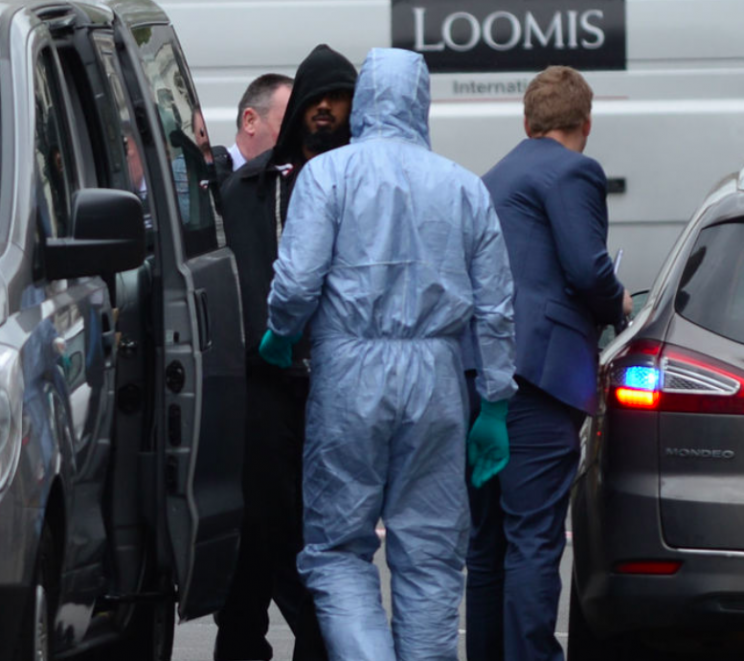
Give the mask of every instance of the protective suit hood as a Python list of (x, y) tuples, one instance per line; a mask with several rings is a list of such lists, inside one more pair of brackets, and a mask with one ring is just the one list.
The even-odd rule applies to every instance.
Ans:
[(407, 50), (386, 48), (375, 48), (370, 51), (363, 64), (357, 83), (352, 106), (351, 122), (352, 142), (374, 138), (401, 139), (430, 148), (428, 119), (431, 100), (429, 89), (429, 71), (422, 56)]

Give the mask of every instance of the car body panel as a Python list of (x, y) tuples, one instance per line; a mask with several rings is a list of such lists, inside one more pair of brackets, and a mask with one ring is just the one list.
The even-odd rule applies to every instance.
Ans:
[[(610, 252), (625, 248), (625, 263), (618, 276), (631, 291), (649, 288), (664, 256), (719, 173), (740, 167), (744, 134), (744, 50), (738, 28), (744, 18), (744, 7), (739, 0), (623, 0), (580, 3), (570, 0), (472, 0), (467, 3), (456, 0), (234, 0), (228, 3), (206, 3), (201, 0), (160, 0), (181, 35), (215, 143), (231, 145), (235, 137), (236, 102), (252, 80), (268, 70), (293, 76), (299, 64), (317, 43), (328, 43), (360, 67), (371, 47), (411, 47), (426, 55), (444, 56), (450, 65), (448, 72), (431, 67), (432, 108), (430, 122), (433, 149), (481, 176), (524, 137), (522, 97), (532, 77), (547, 64), (543, 58), (549, 55), (551, 64), (572, 64), (581, 71), (594, 91), (592, 132), (585, 153), (601, 163), (613, 185), (608, 199)], [(626, 16), (612, 41), (622, 48), (623, 70), (600, 70), (603, 58), (589, 56), (577, 67), (573, 47), (541, 52), (538, 42), (524, 40), (507, 51), (486, 51), (478, 71), (466, 68), (483, 46), (468, 47), (468, 20), (482, 26), (496, 10), (523, 23), (529, 13), (537, 17), (547, 35), (548, 20), (589, 8), (608, 8), (613, 15), (619, 5)], [(460, 29), (461, 46), (455, 50), (441, 44), (445, 16)], [(219, 49), (204, 35), (206, 21), (221, 39)], [(414, 36), (413, 10), (421, 12), (422, 38)], [(567, 35), (567, 21), (546, 39), (553, 43)], [(514, 68), (514, 58), (533, 66)], [(509, 28), (502, 22), (498, 33), (507, 35)]]
[[(659, 416), (661, 522), (665, 539), (670, 546), (686, 548), (744, 550), (744, 489), (741, 485), (744, 474), (744, 415), (698, 414), (666, 412)], [(715, 357), (716, 365), (729, 366), (730, 371), (744, 373), (744, 345), (689, 321), (678, 313), (673, 316), (664, 340), (673, 345), (698, 348), (703, 356)], [(723, 279), (730, 282), (741, 282), (741, 274), (727, 269)], [(706, 268), (717, 270), (719, 261), (711, 254), (714, 264)], [(703, 302), (707, 309), (720, 303)], [(719, 291), (718, 301), (725, 300), (724, 291)], [(732, 310), (722, 312), (731, 321)]]

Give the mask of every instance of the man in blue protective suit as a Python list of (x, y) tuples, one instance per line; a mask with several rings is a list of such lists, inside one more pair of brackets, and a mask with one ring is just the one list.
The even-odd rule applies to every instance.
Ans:
[[(578, 431), (586, 413), (592, 413), (596, 405), (598, 328), (619, 322), (632, 303), (615, 275), (606, 247), (608, 226), (605, 175), (599, 163), (583, 155), (591, 127), (592, 90), (580, 74), (569, 67), (549, 67), (531, 82), (524, 97), (526, 138), (484, 176), (502, 226), (514, 274), (517, 347), (516, 378), (520, 389), (510, 402), (507, 420), (511, 457), (504, 470), (481, 490), (471, 492), (474, 518), (468, 560), (468, 661), (561, 661), (564, 652), (554, 635), (561, 587), (559, 565), (565, 542), (565, 523), (570, 489), (580, 457)], [(503, 612), (503, 639), (500, 619)]]
[[(505, 403), (515, 390), (511, 275), (498, 221), (485, 188), (475, 175), (430, 151), (428, 125), (430, 99), (428, 71), (421, 55), (398, 49), (373, 49), (363, 63), (352, 105), (352, 144), (316, 157), (302, 169), (292, 196), (269, 300), (269, 328), (260, 347), (263, 356), (276, 364), (289, 364), (290, 348), (310, 322), (312, 364), (304, 462), (305, 546), (298, 559), (299, 569), (314, 596), (318, 616), (330, 658), (338, 661), (456, 660), (464, 559), (469, 525), (464, 473), (467, 405), (459, 338), (471, 323), (483, 411), (468, 442), (472, 460), (484, 480), (507, 461)], [(386, 526), (386, 558), (392, 574), (392, 631), (381, 602), (379, 576), (372, 559), (380, 544), (374, 528), (381, 518)]]

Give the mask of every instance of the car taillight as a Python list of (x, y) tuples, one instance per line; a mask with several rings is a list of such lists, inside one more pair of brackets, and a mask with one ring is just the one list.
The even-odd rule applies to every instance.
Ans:
[(655, 390), (650, 391), (634, 388), (621, 388), (616, 388), (615, 395), (620, 404), (632, 408), (649, 408), (653, 409), (657, 407), (659, 399), (659, 392)]
[(682, 566), (682, 562), (670, 560), (669, 561), (648, 560), (644, 561), (627, 561), (617, 563), (614, 567), (614, 572), (622, 574), (650, 575), (663, 576), (668, 576), (676, 574)]
[(734, 368), (710, 357), (682, 348), (657, 342), (641, 341), (630, 345), (609, 367), (609, 404), (617, 408), (699, 413), (744, 414), (744, 373), (738, 373)]

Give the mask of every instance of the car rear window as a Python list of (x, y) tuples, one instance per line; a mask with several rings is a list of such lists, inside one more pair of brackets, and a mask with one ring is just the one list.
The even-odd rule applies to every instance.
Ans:
[(685, 267), (679, 286), (675, 302), (677, 312), (688, 320), (717, 334), (744, 344), (744, 220), (709, 227), (701, 231)]

